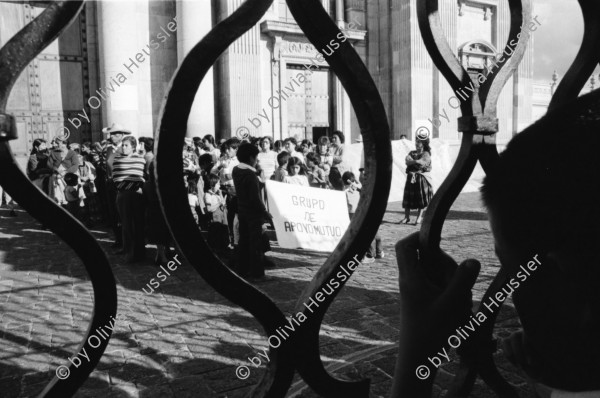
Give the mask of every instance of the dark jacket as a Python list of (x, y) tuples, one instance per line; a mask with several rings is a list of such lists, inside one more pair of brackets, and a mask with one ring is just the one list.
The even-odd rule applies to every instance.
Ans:
[(67, 173), (77, 173), (79, 165), (79, 159), (77, 154), (73, 151), (69, 150), (66, 155), (64, 159), (61, 160), (61, 154), (60, 150), (53, 150), (50, 154), (48, 161), (48, 167), (54, 171), (56, 171), (62, 163)]
[(52, 174), (52, 170), (48, 166), (48, 162), (49, 156), (45, 153), (39, 153), (35, 154), (31, 154), (29, 159), (27, 169), (27, 174), (30, 180), (35, 180), (39, 178), (46, 177)]
[(232, 176), (237, 195), (238, 205), (238, 213), (240, 218), (247, 218), (251, 217), (256, 218), (264, 218), (267, 212), (261, 197), (260, 186), (259, 180), (257, 176), (252, 170), (241, 168), (237, 166), (233, 169)]

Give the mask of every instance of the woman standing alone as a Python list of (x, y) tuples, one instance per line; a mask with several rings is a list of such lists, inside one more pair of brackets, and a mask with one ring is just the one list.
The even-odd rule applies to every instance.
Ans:
[(432, 181), (430, 173), (432, 168), (431, 163), (431, 150), (428, 139), (423, 140), (416, 138), (416, 150), (409, 152), (405, 160), (407, 166), (406, 171), (407, 177), (404, 191), (403, 204), (405, 211), (405, 218), (400, 221), (401, 224), (406, 224), (410, 222), (410, 209), (418, 209), (417, 218), (414, 225), (416, 225), (420, 222), (423, 209), (427, 207), (430, 202), (433, 195)]

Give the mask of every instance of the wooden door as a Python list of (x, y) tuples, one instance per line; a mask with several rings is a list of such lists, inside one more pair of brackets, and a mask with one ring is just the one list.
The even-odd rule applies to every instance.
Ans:
[(282, 90), (290, 97), (286, 100), (287, 104), (287, 115), (288, 135), (297, 138), (298, 140), (305, 139), (313, 140), (313, 128), (326, 128), (330, 126), (330, 98), (329, 71), (325, 68), (315, 69), (309, 70), (302, 66), (288, 65), (286, 82), (289, 82), (288, 86), (292, 87), (292, 82), (298, 82), (293, 92), (289, 90)]
[[(49, 141), (57, 135), (61, 135), (69, 129), (71, 142), (79, 142), (91, 139), (91, 124), (83, 117), (77, 116), (84, 114), (90, 115), (90, 109), (86, 101), (89, 90), (85, 22), (85, 9), (66, 31), (31, 62), (19, 78), (12, 90), (8, 101), (7, 112), (16, 116), (19, 135), (19, 139), (11, 142), (13, 151), (22, 165), (26, 162), (33, 142), (37, 137)], [(45, 8), (27, 4), (10, 3), (1, 1), (0, 6), (0, 46), (4, 45), (11, 37), (42, 12)]]

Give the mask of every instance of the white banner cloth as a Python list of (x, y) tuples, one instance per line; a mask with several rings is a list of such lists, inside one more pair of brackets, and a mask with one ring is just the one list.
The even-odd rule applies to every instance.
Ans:
[(346, 194), (342, 191), (314, 188), (277, 182), (268, 180), (266, 186), (269, 210), (272, 215), (278, 242), (281, 247), (294, 249), (298, 248), (329, 252), (334, 250), (349, 225), (349, 218)]

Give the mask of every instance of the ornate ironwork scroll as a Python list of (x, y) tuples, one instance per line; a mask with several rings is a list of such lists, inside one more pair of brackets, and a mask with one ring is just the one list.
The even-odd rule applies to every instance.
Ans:
[[(190, 110), (201, 81), (223, 51), (258, 22), (271, 5), (272, 0), (247, 0), (230, 16), (212, 29), (188, 54), (179, 67), (171, 83), (161, 112), (156, 145), (156, 166), (155, 173), (160, 202), (169, 227), (181, 253), (204, 279), (218, 292), (253, 315), (263, 326), (268, 335), (275, 334), (277, 328), (285, 323), (285, 317), (279, 308), (263, 293), (245, 281), (225, 266), (205, 241), (193, 220), (184, 186), (183, 177), (181, 144), (185, 137)], [(283, 397), (290, 386), (294, 372), (293, 361), (288, 344), (283, 344), (276, 349), (271, 351), (266, 373), (249, 396), (256, 397)]]
[[(228, 18), (221, 22), (194, 47), (183, 61), (171, 83), (161, 114), (156, 150), (156, 170), (157, 186), (162, 207), (170, 229), (183, 255), (210, 285), (227, 298), (255, 316), (269, 335), (275, 334), (277, 328), (285, 324), (286, 318), (276, 305), (264, 294), (246, 282), (223, 264), (203, 239), (193, 221), (188, 205), (183, 182), (181, 143), (185, 135), (188, 117), (197, 90), (204, 76), (221, 53), (233, 42), (258, 22), (271, 5), (272, 0), (247, 0)], [(350, 44), (344, 40), (337, 51), (327, 60), (349, 94), (360, 124), (364, 140), (367, 181), (363, 188), (360, 206), (349, 228), (336, 249), (319, 271), (301, 297), (297, 308), (299, 312), (307, 309), (301, 304), (320, 289), (339, 270), (339, 264), (346, 263), (357, 256), (361, 259), (375, 235), (384, 214), (390, 187), (392, 158), (387, 119), (378, 91), (366, 68)], [(320, 360), (318, 338), (321, 322), (326, 310), (334, 299), (334, 293), (325, 300), (314, 313), (307, 314), (307, 319), (293, 336), (272, 352), (266, 373), (250, 395), (258, 397), (282, 397), (289, 387), (295, 366), (311, 387), (324, 396), (368, 397), (368, 381), (350, 383), (335, 379), (326, 372)], [(318, 48), (323, 48), (332, 39), (341, 33), (327, 14), (319, 1), (314, 0), (288, 1), (289, 8), (308, 38)]]
[[(486, 80), (467, 101), (461, 102), (461, 116), (458, 121), (459, 129), (463, 134), (460, 150), (454, 166), (435, 195), (424, 217), (424, 222), (420, 232), (421, 247), (425, 249), (424, 256), (430, 276), (437, 281), (445, 280), (444, 270), (435, 267), (431, 260), (440, 249), (441, 233), (444, 221), (451, 206), (470, 177), (478, 160), (487, 174), (491, 173), (498, 159), (495, 136), (498, 130), (498, 121), (496, 117), (497, 102), (502, 89), (510, 77), (516, 70), (523, 57), (530, 34), (529, 29), (521, 29), (524, 23), (531, 21), (531, 0), (509, 0), (511, 15), (511, 24), (505, 52), (509, 49), (509, 43), (517, 43), (511, 57), (501, 57), (496, 71), (492, 76), (488, 75)], [(486, 321), (459, 350), (461, 357), (460, 369), (448, 394), (449, 397), (468, 395), (478, 374), (495, 391), (502, 397), (516, 397), (517, 393), (512, 386), (503, 379), (496, 368), (492, 356), (495, 351), (495, 343), (492, 339), (494, 323), (500, 308), (499, 306)], [(425, 45), (435, 64), (455, 91), (472, 82), (469, 74), (462, 67), (447, 42), (442, 29), (439, 13), (438, 0), (423, 0), (418, 3), (418, 21)], [(484, 295), (483, 302), (496, 292), (506, 282), (507, 276), (502, 268)]]
[[(336, 249), (329, 257), (297, 301), (296, 311), (305, 313), (307, 321), (303, 323), (294, 344), (299, 372), (307, 383), (319, 394), (326, 397), (367, 397), (369, 393), (369, 382), (365, 380), (358, 382), (350, 382), (337, 379), (328, 374), (322, 364), (319, 351), (319, 329), (324, 316), (340, 289), (329, 295), (312, 313), (303, 304), (324, 288), (334, 275), (341, 270), (341, 265), (346, 264), (354, 257), (362, 258), (375, 236), (384, 216), (390, 189), (392, 173), (392, 156), (389, 125), (382, 101), (373, 79), (359, 56), (348, 41), (340, 42), (340, 48), (325, 58), (347, 92), (356, 114), (361, 129), (365, 158), (365, 177), (359, 206), (348, 229)], [(287, 0), (288, 6), (296, 21), (307, 37), (317, 49), (324, 48), (341, 33), (318, 0)]]
[(12, 88), (23, 69), (74, 20), (83, 7), (83, 1), (53, 2), (45, 11), (14, 36), (0, 51), (0, 184), (28, 213), (41, 222), (68, 244), (82, 260), (87, 272), (90, 276), (94, 294), (94, 305), (92, 318), (84, 339), (78, 348), (78, 353), (84, 346), (89, 356), (89, 361), (76, 367), (72, 364), (68, 365), (70, 376), (66, 379), (62, 380), (55, 376), (41, 393), (39, 397), (71, 397), (85, 381), (98, 363), (110, 339), (101, 340), (99, 347), (91, 347), (87, 340), (96, 329), (107, 324), (108, 320), (116, 315), (117, 301), (116, 284), (106, 256), (94, 238), (82, 224), (33, 185), (18, 167), (10, 148), (9, 141), (18, 137), (13, 116), (5, 114), (8, 98)]

